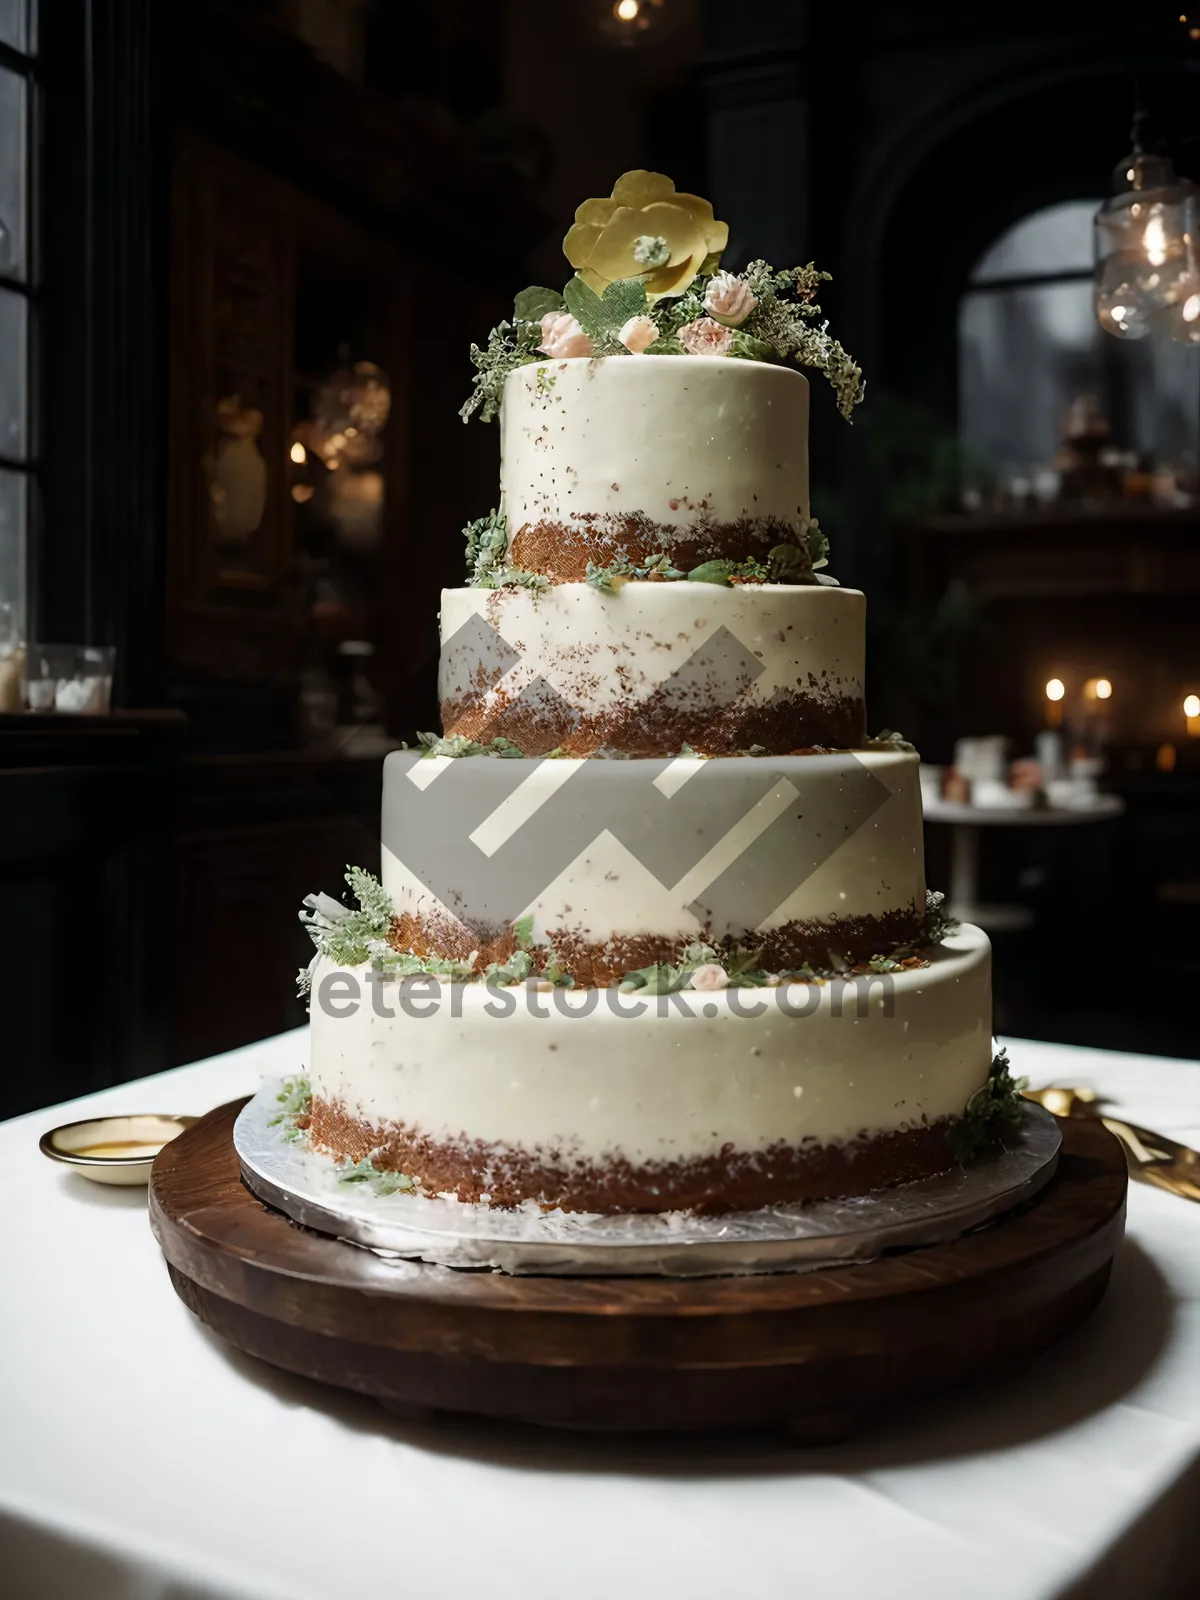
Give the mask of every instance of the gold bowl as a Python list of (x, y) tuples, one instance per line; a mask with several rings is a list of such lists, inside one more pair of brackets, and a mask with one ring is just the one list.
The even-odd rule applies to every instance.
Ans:
[(67, 1124), (44, 1133), (39, 1142), (40, 1151), (47, 1157), (70, 1166), (88, 1180), (110, 1185), (135, 1186), (148, 1184), (153, 1160), (163, 1146), (197, 1121), (197, 1117), (160, 1114), (135, 1114), (87, 1119)]

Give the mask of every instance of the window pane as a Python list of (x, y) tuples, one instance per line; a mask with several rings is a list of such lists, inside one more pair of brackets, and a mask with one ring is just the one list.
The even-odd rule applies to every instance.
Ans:
[(961, 303), (959, 329), (961, 438), (970, 455), (1006, 480), (1053, 470), (1066, 410), (1076, 398), (1093, 397), (1111, 430), (1110, 445), (1119, 452), (1135, 452), (1145, 465), (1175, 470), (1188, 480), (1194, 477), (1200, 440), (1200, 348), (1163, 341), (1120, 342), (1102, 331), (1095, 320), (1090, 282), (1069, 283), (968, 293)]
[(27, 110), (28, 92), (26, 80), (19, 75), (0, 67), (0, 274), (24, 279), (26, 272), (26, 194)]
[[(20, 633), (23, 638), (26, 601), (26, 530), (28, 481), (24, 474), (0, 470), (0, 605), (12, 607), (16, 613)], [(0, 651), (4, 649), (5, 618), (0, 618)]]
[(23, 461), (28, 453), (28, 329), (29, 307), (24, 295), (0, 287), (0, 456)]
[(0, 0), (0, 42), (24, 53), (30, 53), (36, 48), (33, 32), (33, 20), (32, 15), (34, 0)]
[(1007, 231), (981, 256), (971, 275), (971, 282), (982, 283), (1013, 277), (1021, 277), (1077, 270), (1090, 273), (1093, 265), (1092, 221), (1100, 200), (1083, 199), (1051, 206), (1028, 216)]

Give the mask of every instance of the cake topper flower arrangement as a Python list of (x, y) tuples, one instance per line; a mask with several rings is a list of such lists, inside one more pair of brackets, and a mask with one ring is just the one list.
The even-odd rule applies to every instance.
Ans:
[(865, 391), (860, 368), (828, 331), (815, 297), (818, 284), (831, 276), (809, 265), (778, 271), (762, 260), (752, 261), (740, 275), (719, 269), (720, 256), (728, 241), (728, 226), (716, 220), (710, 202), (676, 190), (670, 178), (638, 169), (619, 177), (609, 198), (584, 200), (564, 241), (564, 253), (575, 272), (562, 293), (543, 287), (528, 288), (516, 296), (513, 317), (494, 327), (485, 346), (471, 345), (476, 386), (461, 412), (465, 422), (477, 409), (485, 422), (496, 414), (507, 374), (524, 364), (551, 359), (670, 355), (721, 356), (811, 367), (823, 371), (835, 390), (839, 411), (848, 419)]

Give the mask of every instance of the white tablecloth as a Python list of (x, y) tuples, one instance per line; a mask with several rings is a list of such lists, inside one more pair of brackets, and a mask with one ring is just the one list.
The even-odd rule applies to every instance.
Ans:
[[(103, 1190), (42, 1159), (36, 1141), (44, 1127), (99, 1110), (202, 1112), (302, 1063), (300, 1032), (0, 1125), (4, 1230), (0, 1244), (0, 1595), (18, 1600), (181, 1600), (411, 1596), (415, 1600), (564, 1600), (872, 1599), (1019, 1600), (1058, 1596), (1159, 1600), (1200, 1591), (1200, 1206), (1133, 1184), (1126, 1241), (1105, 1304), (1084, 1328), (1021, 1372), (905, 1415), (846, 1445), (804, 1451), (776, 1439), (726, 1437), (635, 1443), (444, 1418), (406, 1427), (372, 1404), (274, 1371), (224, 1347), (176, 1299), (146, 1220), (144, 1191)], [(1016, 1041), (1009, 1053), (1032, 1082), (1088, 1082), (1120, 1101), (1131, 1118), (1200, 1142), (1200, 1065)]]

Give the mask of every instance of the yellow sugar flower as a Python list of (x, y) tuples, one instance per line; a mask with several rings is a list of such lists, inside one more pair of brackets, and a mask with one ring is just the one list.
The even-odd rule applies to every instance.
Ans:
[(586, 200), (576, 211), (575, 222), (564, 239), (564, 253), (581, 278), (600, 294), (610, 282), (627, 278), (641, 278), (651, 299), (683, 293), (707, 261), (711, 266), (728, 241), (728, 226), (715, 220), (712, 205), (700, 197), (676, 191), (671, 178), (641, 169), (620, 176), (609, 199)]

